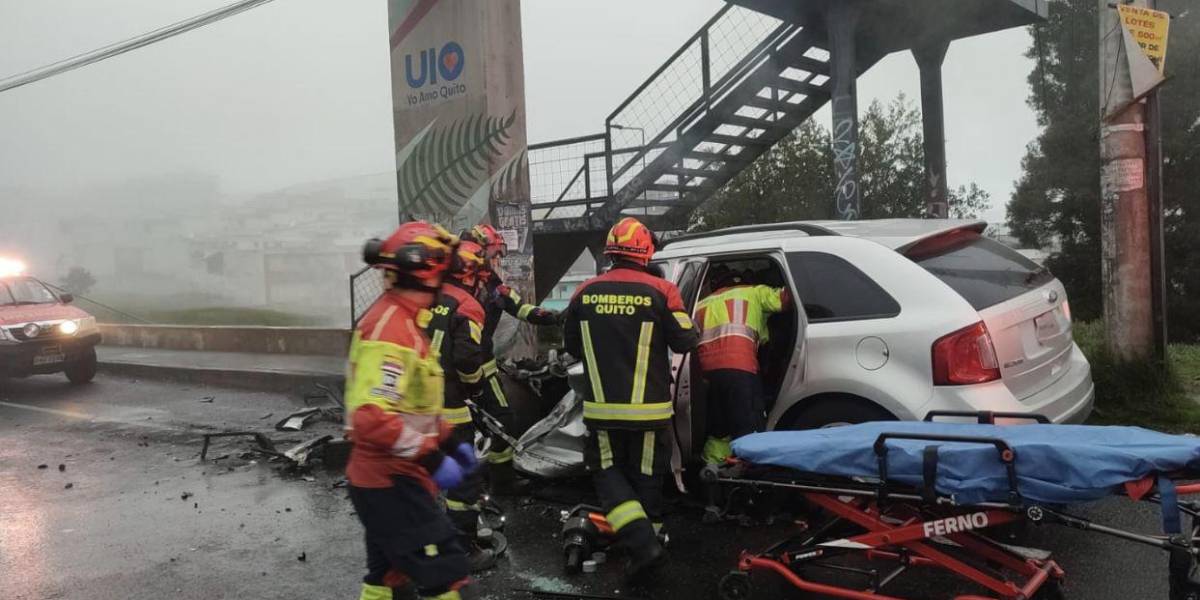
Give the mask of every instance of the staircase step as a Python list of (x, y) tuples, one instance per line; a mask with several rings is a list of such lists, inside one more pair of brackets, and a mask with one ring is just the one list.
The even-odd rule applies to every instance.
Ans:
[(728, 164), (738, 165), (743, 164), (748, 164), (750, 161), (737, 155), (724, 154), (694, 150), (685, 152), (684, 157), (691, 159), (712, 162), (722, 162)]
[(761, 140), (739, 136), (734, 136), (714, 133), (706, 136), (704, 141), (714, 143), (732, 145), (736, 145), (746, 147), (759, 147), (769, 145), (765, 140)]
[(821, 94), (829, 94), (827, 90), (811, 83), (798, 81), (784, 77), (780, 77), (769, 84), (779, 89), (808, 95)]
[(673, 167), (665, 169), (665, 173), (671, 175), (678, 175), (686, 177), (698, 177), (711, 178), (720, 175), (722, 171), (709, 169), (698, 169), (688, 168)]
[(745, 100), (745, 104), (752, 106), (780, 112), (790, 112), (796, 110), (799, 105), (782, 102), (755, 95)]
[(819, 74), (829, 76), (830, 72), (830, 63), (824, 62), (801, 55), (789, 56), (784, 59), (787, 65), (815, 74)]
[(686, 185), (656, 183), (645, 186), (646, 191), (653, 191), (671, 192), (681, 194), (688, 193), (696, 191), (711, 190), (717, 187), (710, 184)]
[(722, 122), (731, 125), (753, 128), (770, 129), (778, 126), (778, 122), (757, 118), (753, 118), (735, 114), (719, 118)]

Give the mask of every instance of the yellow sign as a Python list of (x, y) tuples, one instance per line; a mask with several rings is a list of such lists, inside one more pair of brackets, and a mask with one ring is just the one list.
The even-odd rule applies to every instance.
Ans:
[(1123, 4), (1119, 4), (1118, 9), (1123, 26), (1127, 29), (1149, 59), (1158, 69), (1160, 74), (1164, 72), (1170, 17), (1168, 13), (1141, 7)]

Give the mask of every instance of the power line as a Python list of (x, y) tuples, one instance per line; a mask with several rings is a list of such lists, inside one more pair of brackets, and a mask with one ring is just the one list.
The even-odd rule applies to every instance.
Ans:
[(211, 24), (272, 1), (273, 0), (241, 0), (232, 4), (114, 43), (0, 80), (0, 93), (61, 74), (159, 42), (189, 31)]

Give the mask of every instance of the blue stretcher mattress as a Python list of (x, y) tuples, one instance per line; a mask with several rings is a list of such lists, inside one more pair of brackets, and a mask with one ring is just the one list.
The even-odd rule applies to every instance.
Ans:
[[(736, 456), (755, 464), (776, 466), (827, 476), (878, 478), (879, 466), (873, 446), (883, 432), (1000, 438), (1015, 451), (1019, 494), (1027, 501), (1048, 504), (1064, 504), (1096, 500), (1114, 494), (1127, 482), (1178, 471), (1200, 472), (1200, 437), (1165, 434), (1135, 427), (1057, 425), (988, 425), (920, 422), (876, 422), (829, 429), (759, 433), (743, 437), (732, 443)], [(939, 494), (951, 497), (960, 504), (1009, 501), (1009, 486), (1006, 471), (994, 445), (914, 440), (888, 440), (888, 480), (917, 488), (924, 486), (924, 449), (931, 445), (939, 446), (935, 487)]]

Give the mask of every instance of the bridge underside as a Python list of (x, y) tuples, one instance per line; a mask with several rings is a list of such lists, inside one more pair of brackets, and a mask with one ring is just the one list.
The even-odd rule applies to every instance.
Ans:
[(889, 53), (912, 50), (920, 68), (925, 141), (928, 217), (944, 217), (948, 214), (942, 110), (941, 63), (952, 40), (1034, 23), (1047, 16), (1046, 0), (726, 0), (729, 2), (606, 119), (603, 134), (530, 146), (537, 290), (544, 296), (586, 247), (596, 247), (609, 227), (623, 215), (636, 216), (657, 230), (684, 229), (692, 212), (741, 171), (826, 104), (833, 104), (835, 168), (839, 180), (838, 197), (832, 199), (843, 219), (855, 219), (861, 213), (857, 176), (857, 78)]

